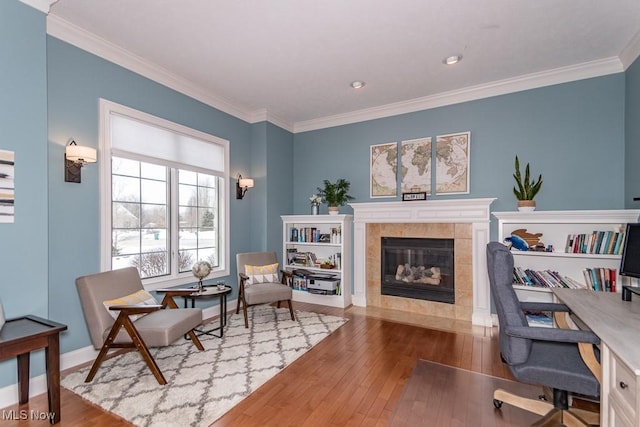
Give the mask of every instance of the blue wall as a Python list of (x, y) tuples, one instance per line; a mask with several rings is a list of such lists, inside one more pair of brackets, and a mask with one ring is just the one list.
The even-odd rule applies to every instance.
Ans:
[[(624, 112), (625, 76), (621, 73), (613, 75), (553, 86), (360, 123), (302, 133), (294, 135), (294, 181), (293, 196), (295, 213), (308, 213), (309, 207), (308, 198), (325, 179), (334, 180), (341, 177), (351, 181), (355, 202), (392, 201), (401, 198), (369, 199), (369, 145), (432, 136), (464, 131), (471, 131), (470, 194), (455, 197), (498, 197), (491, 210), (516, 210), (516, 200), (512, 193), (515, 154), (524, 162), (530, 162), (533, 172), (543, 174), (544, 184), (536, 199), (539, 210), (580, 209), (618, 209), (624, 207)], [(341, 213), (351, 212), (350, 207), (342, 207)], [(435, 195), (432, 199), (451, 197)]]
[[(83, 168), (82, 184), (65, 183), (62, 178), (64, 146), (72, 136), (80, 144), (97, 147), (99, 135), (99, 98), (104, 98), (225, 139), (230, 141), (231, 171), (250, 171), (250, 158), (245, 155), (251, 148), (251, 126), (244, 122), (59, 40), (49, 36), (48, 42), (49, 164), (49, 213), (50, 235), (49, 244), (51, 317), (70, 326), (75, 332), (64, 338), (61, 345), (63, 352), (86, 346), (89, 341), (74, 282), (76, 277), (100, 270), (98, 166), (93, 164)], [(242, 226), (250, 221), (251, 199), (237, 200), (231, 193), (231, 251), (253, 249), (248, 228)], [(235, 191), (235, 181), (231, 180), (228, 191)], [(235, 264), (233, 273), (227, 280), (235, 279)], [(56, 305), (54, 301), (65, 301)]]
[(633, 201), (633, 197), (640, 197), (640, 91), (640, 59), (637, 59), (626, 71), (626, 88), (625, 129), (625, 136), (626, 140), (625, 149), (625, 208), (636, 209), (640, 208), (640, 201)]
[[(0, 223), (0, 296), (7, 318), (31, 314), (48, 317), (48, 271), (47, 217), (47, 142), (46, 79), (46, 48), (45, 15), (15, 0), (0, 2), (0, 131), (0, 149), (14, 151), (16, 164), (15, 171), (15, 223)], [(13, 360), (0, 361), (0, 386), (17, 382), (16, 366)], [(42, 355), (40, 353), (31, 367), (34, 374), (42, 373), (44, 368)]]

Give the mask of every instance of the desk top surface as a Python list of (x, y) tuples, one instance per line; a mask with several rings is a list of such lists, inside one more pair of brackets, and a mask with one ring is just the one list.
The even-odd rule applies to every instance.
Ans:
[(636, 374), (640, 374), (640, 297), (636, 296), (633, 301), (622, 301), (620, 293), (595, 292), (590, 290), (581, 290), (553, 288), (553, 292), (561, 302), (567, 305), (575, 315), (579, 317), (609, 348), (615, 354), (630, 368), (634, 370)]

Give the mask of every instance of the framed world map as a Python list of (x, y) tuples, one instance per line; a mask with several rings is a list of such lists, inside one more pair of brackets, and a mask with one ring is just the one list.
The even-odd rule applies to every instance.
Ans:
[(379, 144), (370, 146), (370, 198), (381, 197), (395, 197), (397, 194), (397, 175), (398, 153), (398, 145), (396, 141), (391, 143)]
[(469, 190), (470, 140), (470, 132), (464, 132), (452, 134), (436, 136), (436, 157), (435, 161), (436, 177), (436, 194), (467, 194), (471, 191)]
[(431, 137), (401, 141), (401, 193), (407, 193), (424, 192), (431, 195), (432, 149), (432, 141)]

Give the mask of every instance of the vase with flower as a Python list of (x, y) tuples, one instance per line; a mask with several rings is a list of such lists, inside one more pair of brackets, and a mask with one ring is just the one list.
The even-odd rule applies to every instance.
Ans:
[(311, 214), (314, 215), (318, 215), (319, 213), (319, 207), (322, 202), (322, 197), (315, 194), (314, 194), (309, 198), (311, 205)]

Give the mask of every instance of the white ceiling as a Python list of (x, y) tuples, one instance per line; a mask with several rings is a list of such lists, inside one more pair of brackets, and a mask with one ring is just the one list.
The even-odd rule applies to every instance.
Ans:
[[(91, 51), (248, 121), (269, 120), (295, 132), (421, 109), (501, 93), (623, 71), (640, 53), (640, 0), (222, 0), (48, 0), (53, 3), (47, 21), (48, 33)], [(456, 66), (444, 66), (443, 57), (461, 53), (464, 59)], [(366, 81), (366, 87), (354, 91), (349, 84), (356, 79)]]

